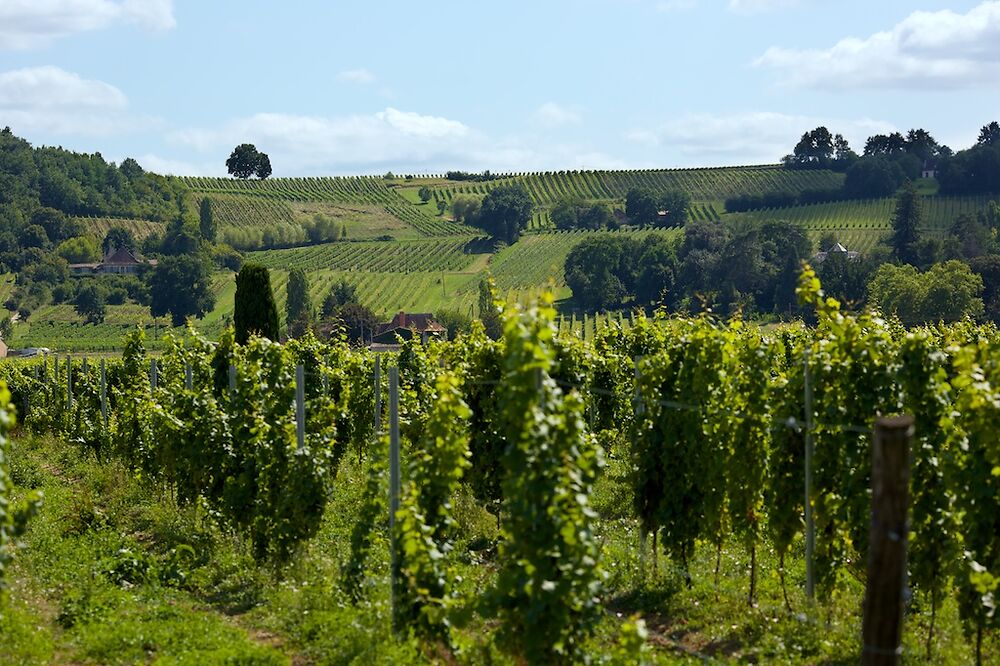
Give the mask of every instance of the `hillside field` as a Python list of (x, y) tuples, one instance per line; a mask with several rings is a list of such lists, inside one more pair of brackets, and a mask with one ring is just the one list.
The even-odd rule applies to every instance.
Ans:
[[(628, 188), (639, 186), (658, 191), (681, 188), (692, 196), (691, 219), (730, 224), (783, 220), (803, 225), (815, 243), (830, 233), (850, 249), (866, 253), (889, 234), (894, 199), (837, 202), (726, 214), (723, 200), (736, 194), (835, 188), (843, 183), (843, 175), (825, 170), (792, 171), (768, 165), (706, 169), (621, 171), (582, 171), (510, 174), (486, 182), (450, 181), (442, 177), (275, 178), (262, 181), (191, 177), (178, 179), (189, 189), (189, 206), (196, 210), (202, 198), (210, 198), (219, 238), (247, 252), (247, 259), (269, 266), (279, 307), (283, 307), (287, 270), (297, 266), (308, 271), (313, 301), (317, 308), (333, 282), (344, 280), (355, 286), (363, 303), (385, 319), (400, 310), (433, 312), (444, 308), (476, 316), (479, 279), (488, 272), (494, 276), (501, 298), (512, 302), (550, 288), (560, 301), (569, 326), (583, 326), (582, 313), (574, 318), (563, 273), (565, 258), (574, 245), (595, 232), (551, 230), (548, 214), (553, 203), (571, 196), (621, 209)], [(66, 351), (109, 351), (120, 347), (123, 333), (136, 324), (144, 326), (154, 348), (170, 323), (136, 306), (110, 306), (104, 324), (85, 324), (69, 304), (39, 308), (27, 321), (16, 323), (12, 346), (43, 346)], [(439, 214), (437, 201), (449, 204), (459, 195), (483, 196), (493, 187), (515, 183), (525, 186), (536, 208), (528, 230), (517, 243), (494, 252), (480, 230), (452, 221), (449, 207)], [(924, 204), (925, 232), (942, 233), (960, 214), (980, 211), (990, 199), (982, 197), (938, 197), (933, 180), (920, 183)], [(221, 270), (213, 280), (216, 308), (194, 326), (209, 335), (217, 333), (232, 317), (234, 289), (232, 274)], [(123, 226), (139, 239), (164, 231), (163, 223), (129, 219), (79, 218), (98, 240), (113, 226)], [(338, 241), (309, 244), (309, 228), (319, 220), (335, 231)], [(639, 237), (652, 233), (675, 237), (682, 229), (617, 231)], [(423, 186), (431, 190), (432, 200), (423, 204), (418, 194)]]

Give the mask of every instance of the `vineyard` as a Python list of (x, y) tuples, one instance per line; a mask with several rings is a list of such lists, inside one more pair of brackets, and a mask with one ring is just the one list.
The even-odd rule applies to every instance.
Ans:
[(162, 233), (165, 226), (161, 223), (145, 220), (103, 217), (77, 217), (72, 219), (82, 224), (86, 230), (87, 234), (101, 240), (111, 228), (122, 228), (131, 232), (134, 238), (141, 240), (153, 234)]
[[(869, 251), (891, 231), (891, 224), (895, 203), (894, 197), (871, 200), (856, 200), (799, 206), (742, 213), (726, 214), (724, 220), (734, 222), (749, 221), (785, 220), (805, 227), (817, 242), (822, 235), (833, 234), (849, 249), (864, 252)], [(922, 198), (924, 232), (942, 234), (963, 214), (975, 214), (985, 209), (991, 197), (947, 197), (931, 196)]]
[(404, 242), (376, 242), (334, 243), (295, 249), (267, 251), (251, 254), (250, 259), (267, 267), (283, 269), (301, 268), (307, 271), (326, 270), (377, 272), (459, 271), (467, 268), (481, 252), (466, 251), (476, 249), (476, 237), (462, 237), (454, 236), (447, 239)]
[(747, 193), (751, 194), (782, 190), (797, 192), (807, 189), (829, 189), (841, 187), (843, 175), (824, 170), (794, 171), (777, 166), (761, 166), (663, 170), (604, 171), (570, 171), (521, 174), (483, 183), (451, 185), (435, 190), (438, 197), (450, 202), (457, 194), (485, 195), (492, 188), (502, 184), (518, 183), (524, 186), (537, 206), (548, 208), (562, 199), (573, 198), (610, 202), (623, 200), (629, 189), (638, 187), (660, 192), (671, 190), (681, 190), (688, 193), (692, 200), (702, 202), (719, 202), (730, 196)]
[[(194, 194), (221, 195), (238, 198), (250, 198), (245, 206), (255, 206), (257, 201), (268, 201), (267, 207), (282, 203), (309, 201), (375, 205), (409, 225), (425, 236), (434, 236), (469, 233), (469, 229), (463, 226), (425, 212), (425, 208), (412, 204), (387, 186), (383, 180), (378, 178), (277, 178), (260, 181), (247, 181), (235, 179), (192, 177), (185, 177), (180, 179)], [(251, 213), (239, 214), (238, 219), (243, 220), (254, 217)]]
[[(514, 663), (576, 663), (588, 655), (620, 664), (709, 660), (793, 663), (856, 662), (864, 650), (901, 650), (910, 663), (994, 663), (1000, 653), (993, 610), (1000, 560), (999, 336), (994, 328), (964, 324), (907, 331), (868, 315), (844, 316), (807, 271), (800, 282), (800, 298), (816, 310), (817, 326), (763, 330), (735, 321), (639, 317), (628, 327), (606, 321), (590, 342), (558, 334), (550, 300), (506, 311), (503, 339), (493, 342), (478, 331), (453, 343), (407, 344), (398, 356), (383, 356), (307, 339), (282, 346), (259, 339), (238, 347), (227, 334), (216, 346), (195, 335), (175, 339), (155, 363), (146, 358), (141, 335), (132, 335), (122, 358), (103, 365), (48, 359), (0, 366), (27, 429), (71, 442), (81, 458), (108, 462), (184, 507), (202, 534), (218, 522), (217, 549), (242, 542), (248, 570), (290, 567), (286, 583), (261, 582), (278, 644), (327, 661), (425, 662), (453, 654), (480, 664), (487, 653)], [(914, 416), (905, 629), (902, 645), (861, 646), (858, 611), (870, 531), (871, 435), (875, 417), (902, 412)], [(107, 615), (98, 603), (121, 603), (138, 589), (208, 590), (214, 564), (199, 558), (134, 542), (124, 562), (116, 544), (90, 579), (91, 596), (64, 598), (74, 584), (46, 591), (52, 603), (81, 618), (69, 630), (78, 633)], [(46, 547), (30, 521), (20, 559)]]

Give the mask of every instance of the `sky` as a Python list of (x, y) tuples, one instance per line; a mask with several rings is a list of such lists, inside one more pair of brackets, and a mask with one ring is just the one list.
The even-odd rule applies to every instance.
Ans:
[(275, 177), (394, 173), (439, 173), (452, 169), (501, 172), (598, 168), (662, 168), (774, 163), (790, 151), (802, 133), (821, 124), (846, 137), (859, 152), (868, 135), (921, 126), (955, 150), (974, 144), (980, 126), (1000, 118), (1000, 0), (507, 0), (499, 2), (437, 0), (432, 2), (311, 0), (0, 0), (0, 123), (36, 145), (52, 145), (101, 154), (114, 162), (132, 156), (149, 170), (180, 175), (225, 175), (225, 161), (235, 145), (248, 141), (270, 155)]

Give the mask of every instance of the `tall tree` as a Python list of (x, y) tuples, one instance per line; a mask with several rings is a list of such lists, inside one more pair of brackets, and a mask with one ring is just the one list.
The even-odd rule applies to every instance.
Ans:
[(103, 323), (106, 313), (107, 295), (105, 290), (98, 284), (91, 282), (82, 286), (77, 292), (74, 303), (76, 312), (85, 317), (88, 323)]
[(170, 315), (174, 326), (181, 326), (188, 316), (201, 317), (214, 307), (215, 298), (210, 288), (211, 277), (210, 262), (199, 254), (164, 257), (149, 275), (150, 306), (153, 316)]
[(258, 264), (248, 263), (242, 266), (236, 277), (236, 285), (234, 321), (236, 339), (238, 343), (245, 344), (253, 334), (275, 340), (279, 340), (279, 317), (271, 285), (268, 268)]
[(302, 268), (293, 268), (289, 274), (287, 286), (286, 311), (286, 322), (289, 337), (297, 337), (303, 334), (308, 328), (312, 315), (309, 297), (309, 287), (307, 275)]
[(919, 227), (922, 217), (922, 202), (912, 182), (908, 181), (897, 196), (895, 210), (892, 220), (893, 231), (891, 241), (894, 256), (902, 263), (916, 265), (918, 261), (917, 247), (919, 240)]
[(253, 144), (245, 143), (239, 145), (235, 148), (226, 162), (228, 173), (238, 178), (247, 179), (254, 175), (263, 180), (271, 175), (271, 166), (269, 158), (265, 153), (259, 152)]
[(258, 155), (257, 163), (255, 169), (255, 175), (262, 180), (268, 178), (272, 173), (272, 167), (268, 154), (260, 152)]
[(643, 188), (632, 188), (626, 193), (625, 212), (632, 225), (648, 226), (656, 224), (658, 213), (658, 202), (652, 192)]
[(199, 209), (199, 227), (202, 238), (210, 242), (214, 242), (217, 231), (213, 210), (212, 200), (208, 197), (201, 198)]

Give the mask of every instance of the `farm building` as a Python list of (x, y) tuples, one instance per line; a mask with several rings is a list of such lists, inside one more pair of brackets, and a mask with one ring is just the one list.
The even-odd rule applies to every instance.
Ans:
[(921, 179), (932, 179), (936, 178), (937, 168), (937, 163), (932, 160), (925, 160), (922, 165), (921, 174)]
[(859, 252), (849, 250), (844, 246), (838, 242), (828, 250), (818, 252), (812, 257), (812, 261), (817, 264), (822, 263), (828, 256), (836, 254), (844, 255), (848, 261), (852, 261), (857, 259), (861, 256)]
[(398, 337), (406, 340), (411, 339), (415, 336), (444, 338), (447, 334), (447, 330), (433, 319), (433, 315), (429, 313), (418, 313), (408, 314), (402, 311), (395, 315), (390, 322), (380, 324), (376, 329), (372, 340), (373, 344), (379, 344), (390, 345), (396, 343)]
[(112, 248), (99, 263), (85, 263), (71, 264), (70, 269), (74, 275), (126, 274), (136, 274), (143, 266), (153, 266), (157, 264), (156, 260), (147, 260), (136, 254), (127, 248), (123, 247), (118, 249)]

